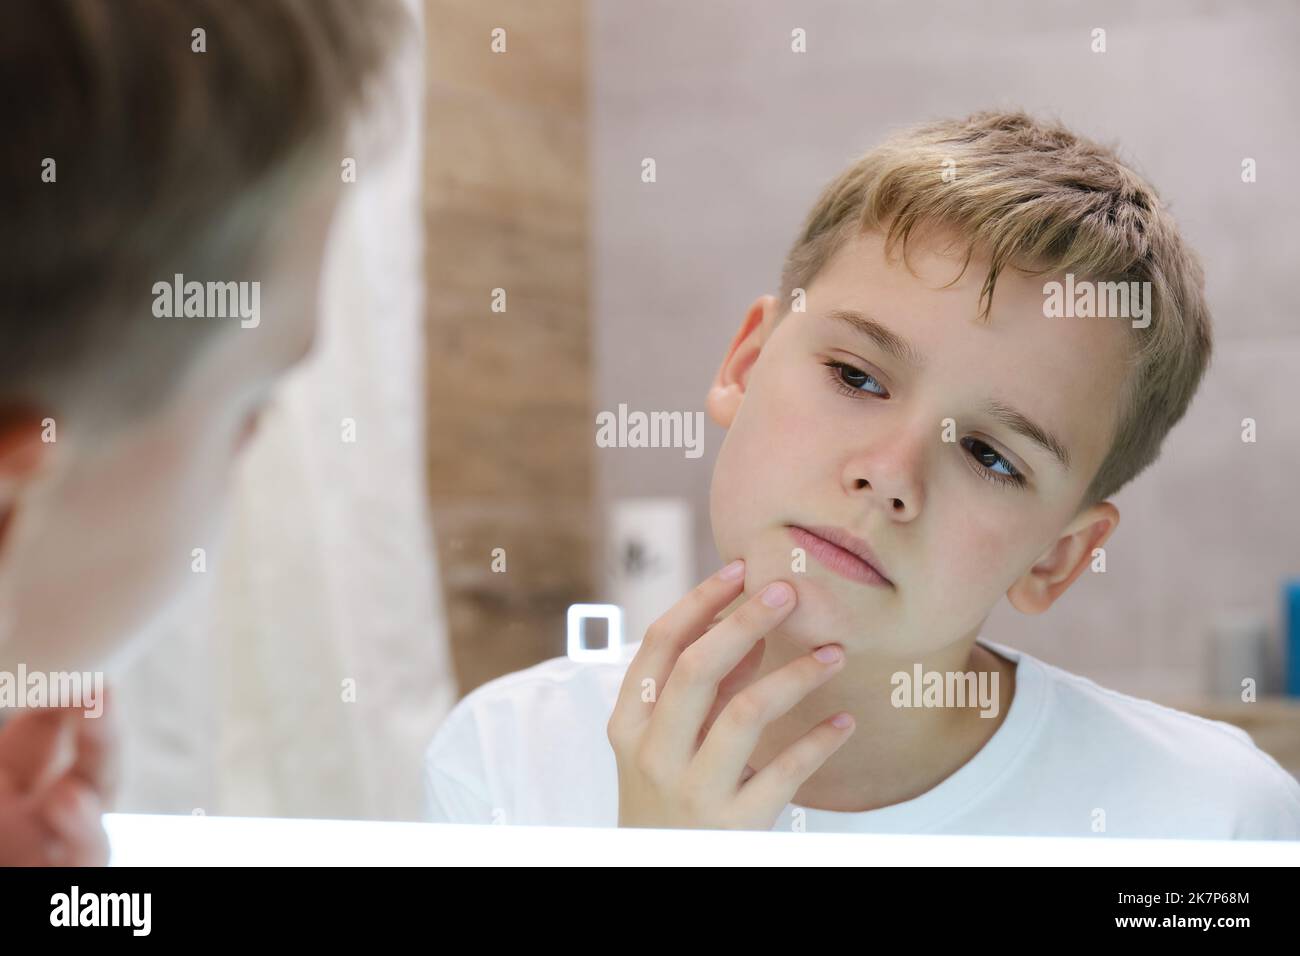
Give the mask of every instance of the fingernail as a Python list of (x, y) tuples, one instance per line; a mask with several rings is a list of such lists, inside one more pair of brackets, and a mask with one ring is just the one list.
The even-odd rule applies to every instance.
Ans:
[(764, 589), (761, 599), (766, 606), (774, 608), (782, 606), (791, 598), (791, 590), (788, 585), (781, 582), (776, 582)]
[(853, 720), (850, 714), (846, 712), (836, 715), (831, 721), (834, 726), (840, 729), (845, 729), (853, 724)]
[(738, 559), (723, 567), (718, 573), (719, 578), (726, 581), (734, 581), (743, 576), (745, 565), (744, 560)]
[(842, 656), (841, 649), (836, 645), (826, 645), (816, 650), (813, 655), (818, 661), (828, 664), (834, 663), (840, 660)]

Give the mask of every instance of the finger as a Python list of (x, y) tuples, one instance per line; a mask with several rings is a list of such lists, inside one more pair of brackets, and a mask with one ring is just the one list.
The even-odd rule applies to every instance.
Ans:
[(670, 761), (685, 761), (692, 757), (701, 727), (715, 700), (721, 682), (751, 651), (755, 644), (789, 615), (796, 603), (795, 591), (789, 583), (777, 581), (770, 584), (680, 654), (651, 717), (646, 746)]
[(848, 714), (842, 714), (820, 723), (786, 748), (742, 786), (737, 797), (737, 809), (744, 816), (762, 819), (775, 819), (792, 799), (799, 788), (853, 733), (855, 726), (850, 716), (846, 727), (836, 727), (831, 721)]
[(40, 818), (38, 812), (25, 801), (0, 800), (0, 867), (55, 865), (58, 861), (57, 840), (50, 829)]
[(775, 719), (787, 713), (813, 690), (843, 668), (844, 653), (837, 645), (826, 645), (812, 653), (802, 655), (738, 693), (719, 715), (698, 753), (695, 766), (709, 779), (734, 782), (740, 780), (745, 766), (752, 755), (764, 728)]
[[(750, 684), (759, 671), (766, 649), (766, 638), (758, 640), (755, 646), (741, 661), (720, 683), (715, 701), (703, 723), (697, 743), (697, 750), (717, 716), (735, 694)], [(718, 624), (744, 602), (743, 593), (711, 621), (710, 628)]]
[(120, 761), (118, 749), (118, 727), (114, 708), (109, 705), (109, 691), (105, 687), (97, 716), (92, 709), (80, 712), (73, 719), (76, 747), (75, 760), (69, 772), (82, 780), (93, 789), (104, 807), (111, 805), (120, 773)]
[(75, 753), (74, 733), (70, 721), (74, 712), (66, 708), (38, 708), (23, 711), (0, 727), (0, 792), (18, 793), (44, 789), (71, 766)]
[(102, 806), (94, 790), (80, 778), (69, 774), (58, 781), (50, 788), (38, 797), (41, 817), (65, 852), (63, 865), (76, 866), (106, 866), (108, 855), (107, 836), (102, 824)]
[(766, 638), (758, 640), (754, 647), (728, 675), (719, 684), (716, 699), (703, 723), (697, 743), (697, 750), (720, 713), (735, 695), (750, 685), (758, 674), (766, 650)]
[[(654, 703), (663, 689), (681, 651), (705, 632), (714, 616), (744, 590), (744, 562), (733, 562), (699, 584), (654, 623), (645, 636), (637, 653), (629, 664), (611, 719), (611, 726), (626, 730), (643, 725), (649, 719)], [(652, 701), (643, 701), (643, 689), (647, 680), (651, 681)]]

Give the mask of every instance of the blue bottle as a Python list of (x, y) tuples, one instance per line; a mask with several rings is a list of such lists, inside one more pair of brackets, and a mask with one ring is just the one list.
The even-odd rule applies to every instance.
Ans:
[(1286, 688), (1289, 696), (1300, 697), (1300, 578), (1292, 578), (1284, 583), (1283, 592), (1283, 620), (1284, 652), (1286, 656)]

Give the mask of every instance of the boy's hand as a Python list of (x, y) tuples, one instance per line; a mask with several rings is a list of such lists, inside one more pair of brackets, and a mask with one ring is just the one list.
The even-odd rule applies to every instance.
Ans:
[(116, 735), (110, 720), (106, 693), (103, 713), (97, 718), (86, 718), (79, 707), (44, 708), (21, 711), (0, 727), (0, 866), (103, 866), (108, 862), (109, 846), (100, 815), (110, 804), (116, 777)]
[[(722, 577), (728, 568), (704, 581), (650, 627), (625, 676), (607, 731), (619, 769), (619, 826), (770, 829), (801, 785), (843, 744), (853, 730), (851, 718), (842, 729), (824, 720), (756, 772), (748, 763), (764, 726), (787, 711), (842, 667), (843, 651), (834, 644), (818, 649), (830, 662), (807, 653), (751, 684), (763, 656), (765, 635), (789, 615), (796, 601), (793, 587), (778, 581), (719, 621), (714, 617), (743, 591), (743, 567), (729, 580)], [(643, 681), (653, 680), (657, 701), (642, 701)], [(774, 592), (786, 594), (785, 602), (774, 607), (763, 600)]]

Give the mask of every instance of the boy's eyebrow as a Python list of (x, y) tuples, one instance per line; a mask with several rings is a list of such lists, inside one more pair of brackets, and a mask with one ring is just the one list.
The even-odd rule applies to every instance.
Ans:
[[(885, 352), (915, 368), (923, 367), (924, 358), (908, 341), (865, 314), (851, 309), (832, 309), (825, 314), (830, 319), (847, 324), (860, 334), (870, 338)], [(1070, 467), (1070, 456), (1064, 444), (1050, 432), (1016, 409), (996, 400), (991, 400), (984, 405), (984, 411), (1009, 428), (1038, 445), (1051, 454), (1067, 471)]]
[(1015, 409), (996, 400), (990, 400), (984, 405), (984, 410), (1009, 428), (1039, 445), (1054, 456), (1066, 471), (1070, 466), (1069, 454), (1063, 443), (1050, 432), (1035, 423), (1022, 413)]
[(916, 368), (922, 367), (924, 363), (923, 356), (912, 347), (910, 343), (873, 319), (858, 311), (850, 309), (833, 309), (826, 313), (827, 317), (839, 322), (846, 323), (859, 333), (871, 339), (883, 350), (894, 357)]

